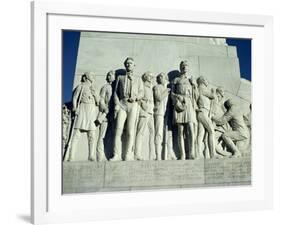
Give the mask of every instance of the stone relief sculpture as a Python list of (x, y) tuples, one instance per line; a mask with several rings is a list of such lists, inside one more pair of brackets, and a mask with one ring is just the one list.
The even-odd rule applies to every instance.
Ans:
[(128, 57), (125, 61), (124, 64), (126, 71), (125, 75), (118, 76), (114, 93), (116, 122), (115, 135), (113, 150), (114, 157), (110, 161), (117, 161), (122, 160), (122, 142), (121, 138), (125, 127), (125, 136), (126, 142), (124, 147), (125, 149), (125, 155), (124, 159), (127, 161), (134, 160), (134, 150), (133, 150), (135, 138), (135, 130), (136, 128), (139, 110), (139, 103), (143, 97), (143, 83), (139, 78), (134, 75), (134, 71), (135, 63), (133, 58)]
[[(73, 85), (63, 83), (63, 100), (67, 102), (62, 107), (62, 145), (64, 153), (64, 161), (62, 165), (62, 193), (67, 194), (101, 192), (154, 190), (171, 188), (175, 189), (188, 188), (242, 185), (251, 185), (252, 177), (251, 138), (251, 87), (250, 74), (241, 75), (239, 54), (236, 47), (229, 44), (227, 39), (214, 37), (196, 37), (177, 35), (141, 34), (83, 31), (80, 35)], [(63, 81), (73, 77), (63, 73)], [(249, 39), (244, 45), (251, 47)], [(90, 74), (83, 71), (94, 71)], [(72, 91), (72, 95), (66, 91)]]
[(196, 127), (195, 102), (195, 91), (196, 85), (193, 80), (193, 79), (188, 73), (188, 62), (183, 60), (180, 64), (180, 76), (174, 79), (172, 85), (172, 96), (174, 107), (174, 119), (173, 117), (174, 122), (177, 126), (178, 134), (178, 143), (180, 151), (180, 159), (185, 160), (187, 155), (187, 159), (193, 159), (196, 157), (195, 152), (195, 136), (196, 130), (195, 125)]
[[(79, 151), (78, 142), (82, 132), (87, 133), (89, 155), (87, 160), (94, 161), (107, 161), (104, 145), (108, 124), (114, 124), (114, 133), (112, 150), (113, 156), (109, 161), (154, 160), (180, 160), (209, 158), (240, 157), (243, 146), (250, 143), (250, 114), (244, 115), (231, 99), (225, 100), (225, 95), (223, 87), (211, 88), (206, 78), (201, 76), (195, 81), (189, 73), (189, 63), (185, 60), (180, 62), (180, 74), (172, 80), (169, 87), (168, 75), (161, 73), (156, 76), (156, 85), (152, 86), (154, 78), (152, 72), (145, 72), (141, 78), (134, 74), (135, 63), (133, 58), (129, 57), (124, 62), (125, 74), (121, 74), (115, 79), (115, 73), (112, 69), (106, 76), (106, 84), (102, 86), (98, 95), (94, 83), (94, 75), (88, 72), (82, 75), (81, 83), (74, 90), (72, 102), (72, 113), (75, 117), (71, 122), (71, 113), (67, 106), (63, 105), (63, 135), (62, 139), (65, 152), (64, 161), (75, 161), (75, 153)], [(144, 136), (148, 130), (149, 156), (145, 157), (143, 146)], [(179, 159), (175, 153), (176, 143), (179, 151)], [(178, 142), (173, 144), (173, 135)]]
[(218, 118), (212, 116), (212, 120), (218, 125), (225, 125), (223, 124), (229, 123), (231, 129), (226, 131), (222, 133), (221, 137), (225, 144), (233, 154), (232, 157), (238, 157), (242, 156), (238, 148), (239, 143), (241, 144), (249, 138), (249, 134), (248, 130), (244, 121), (243, 115), (240, 110), (239, 106), (235, 105), (231, 99), (229, 99), (224, 103), (226, 110), (226, 111), (223, 116)]
[(109, 71), (106, 76), (106, 78), (107, 84), (106, 84), (101, 88), (100, 92), (99, 113), (96, 121), (95, 122), (99, 127), (99, 134), (97, 144), (97, 161), (105, 161), (107, 160), (105, 156), (104, 149), (104, 140), (106, 133), (108, 125), (108, 123), (112, 123), (114, 120), (114, 104), (112, 92), (112, 84), (115, 78), (115, 76), (114, 71)]
[[(197, 80), (199, 95), (199, 97), (197, 101), (198, 107), (197, 111), (198, 129), (197, 144), (199, 156), (200, 158), (204, 158), (203, 150), (204, 150), (203, 146), (202, 146), (204, 138), (205, 136), (207, 140), (207, 147), (209, 148), (205, 148), (205, 154), (211, 156), (211, 158), (215, 158), (219, 157), (216, 152), (215, 149), (215, 133), (213, 124), (211, 119), (210, 116), (212, 104), (211, 103), (215, 97), (215, 94), (213, 89), (208, 89), (208, 83), (206, 79), (204, 77), (200, 76)], [(207, 149), (209, 150), (209, 154), (206, 153)]]
[(64, 104), (62, 110), (62, 130), (63, 128), (62, 135), (62, 140), (63, 148), (64, 150), (66, 146), (69, 138), (69, 135), (71, 123), (71, 113), (69, 109), (67, 108), (66, 104)]
[(157, 84), (153, 87), (154, 105), (154, 111), (155, 133), (155, 137), (156, 159), (158, 160), (162, 160), (163, 149), (164, 151), (164, 159), (170, 159), (175, 160), (176, 158), (175, 154), (172, 149), (172, 138), (171, 131), (168, 130), (168, 121), (169, 117), (167, 108), (169, 107), (168, 99), (170, 95), (171, 90), (167, 86), (168, 78), (166, 74), (160, 72), (156, 78)]
[[(147, 72), (142, 75), (144, 95), (143, 95), (142, 99), (139, 100), (140, 106), (139, 116), (136, 134), (135, 155), (135, 159), (138, 160), (144, 160), (144, 158), (142, 152), (142, 143), (146, 127), (147, 127), (150, 135), (149, 136), (149, 158), (150, 160), (154, 160), (156, 158), (155, 149), (154, 134), (155, 136), (154, 127), (154, 123), (153, 112), (154, 104), (152, 86), (152, 74), (151, 72)], [(159, 157), (159, 155), (157, 155), (157, 160)]]
[[(215, 132), (215, 148), (217, 153), (222, 156), (227, 157), (231, 156), (232, 155), (231, 153), (227, 151), (226, 147), (223, 142), (221, 136), (225, 131), (230, 129), (230, 127), (228, 123), (227, 123), (223, 125), (216, 125), (213, 121), (213, 124)], [(225, 95), (224, 90), (222, 87), (217, 87), (215, 93), (215, 99), (212, 100), (211, 105), (212, 103), (211, 112), (211, 117), (213, 116), (218, 117), (222, 117), (226, 111), (224, 104), (225, 98), (224, 100)]]
[(97, 112), (96, 107), (99, 101), (93, 85), (94, 80), (94, 76), (91, 72), (86, 72), (82, 77), (81, 84), (77, 86), (74, 92), (73, 97), (72, 103), (73, 107), (72, 110), (75, 116), (73, 123), (73, 130), (70, 137), (69, 142), (69, 148), (68, 148), (64, 159), (67, 161), (73, 161), (75, 158), (75, 153), (78, 148), (77, 144), (79, 139), (82, 132), (87, 132), (89, 153), (89, 157), (88, 157), (90, 161), (96, 161), (96, 151), (94, 143), (95, 134), (96, 126), (94, 122), (97, 116)]

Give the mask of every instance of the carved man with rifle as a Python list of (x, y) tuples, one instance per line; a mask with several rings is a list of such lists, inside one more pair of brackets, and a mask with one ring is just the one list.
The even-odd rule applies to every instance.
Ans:
[(75, 115), (73, 123), (72, 130), (67, 150), (65, 156), (64, 161), (71, 161), (75, 160), (75, 154), (78, 149), (77, 145), (82, 132), (86, 132), (87, 133), (89, 153), (88, 159), (92, 161), (96, 161), (96, 153), (94, 141), (95, 135), (96, 126), (94, 122), (96, 120), (97, 114), (98, 95), (96, 94), (93, 86), (94, 76), (92, 73), (86, 72), (82, 77), (81, 84), (78, 85), (74, 91), (72, 102), (73, 106), (72, 110)]

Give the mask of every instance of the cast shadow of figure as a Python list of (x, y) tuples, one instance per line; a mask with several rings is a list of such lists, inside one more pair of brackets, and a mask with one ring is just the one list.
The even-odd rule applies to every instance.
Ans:
[[(180, 157), (180, 153), (178, 145), (178, 137), (177, 139), (178, 134), (176, 125), (173, 122), (173, 114), (174, 108), (172, 102), (171, 96), (170, 95), (167, 105), (168, 109), (167, 110), (167, 123), (168, 131), (172, 132), (172, 147), (175, 154), (178, 159)], [(174, 79), (180, 75), (180, 71), (178, 70), (173, 70), (169, 72), (167, 74), (169, 82), (167, 87), (171, 89), (169, 90), (172, 90), (172, 83)]]
[[(117, 80), (118, 76), (126, 75), (126, 70), (124, 69), (119, 69), (115, 70), (115, 82)], [(116, 82), (115, 83), (116, 85)]]
[(33, 221), (31, 221), (31, 216), (27, 215), (17, 215), (17, 218), (29, 224)]

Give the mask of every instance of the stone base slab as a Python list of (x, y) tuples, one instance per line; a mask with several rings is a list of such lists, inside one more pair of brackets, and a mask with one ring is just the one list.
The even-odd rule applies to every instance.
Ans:
[(250, 157), (244, 157), (242, 158), (210, 159), (177, 161), (131, 161), (127, 162), (123, 161), (117, 162), (69, 162), (63, 163), (63, 194), (115, 191), (146, 190), (155, 189), (180, 188), (221, 186), (238, 185), (251, 185), (251, 161)]

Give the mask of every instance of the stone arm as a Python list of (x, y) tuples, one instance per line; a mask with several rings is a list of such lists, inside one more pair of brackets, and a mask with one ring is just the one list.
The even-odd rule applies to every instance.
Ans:
[(195, 81), (193, 77), (191, 76), (189, 79), (190, 84), (194, 87), (196, 87), (197, 86)]
[(103, 87), (100, 92), (100, 98), (99, 105), (99, 109), (101, 112), (108, 113), (108, 107), (106, 101), (105, 103), (106, 97), (106, 93), (107, 95), (106, 91), (106, 87)]
[(199, 86), (199, 94), (204, 96), (207, 97), (212, 100), (213, 99), (215, 99), (215, 94), (213, 90), (212, 92), (213, 89), (210, 90), (206, 88), (200, 88)]
[(138, 80), (138, 95), (136, 97), (135, 101), (139, 101), (143, 99), (144, 95), (144, 86), (142, 81), (140, 80)]
[(217, 125), (221, 126), (228, 123), (233, 117), (232, 113), (229, 111), (227, 111), (222, 117), (218, 118), (212, 117), (212, 119), (216, 124)]
[(192, 94), (191, 92), (192, 100), (192, 104), (194, 109), (197, 109), (198, 108), (197, 103), (197, 101), (199, 97), (199, 92), (196, 82), (193, 78), (192, 75), (189, 79), (189, 81), (192, 87)]

